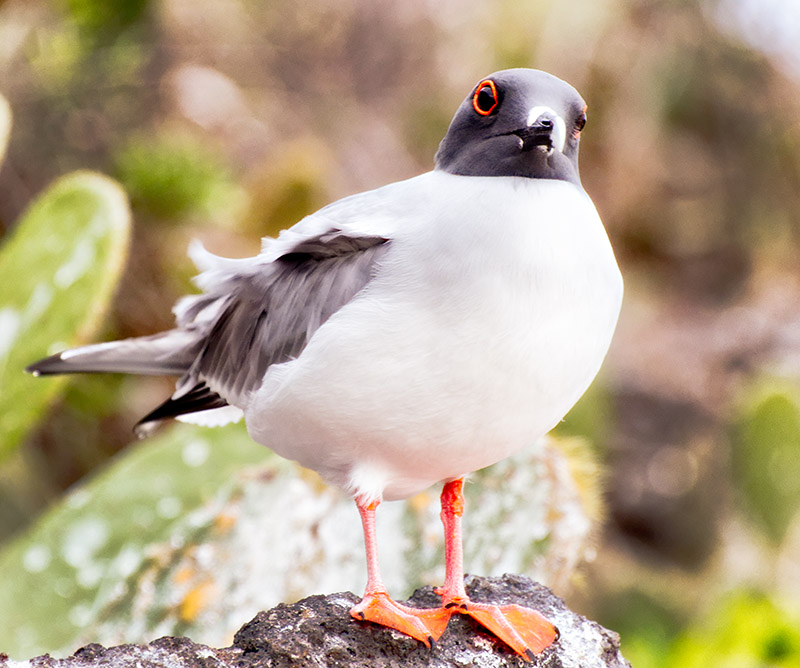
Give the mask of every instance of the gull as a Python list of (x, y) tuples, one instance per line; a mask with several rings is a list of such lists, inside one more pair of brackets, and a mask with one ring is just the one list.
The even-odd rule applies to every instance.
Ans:
[[(213, 426), (243, 418), (252, 439), (316, 472), (354, 497), (361, 517), (366, 547), (367, 583), (362, 601), (350, 610), (353, 617), (397, 629), (429, 645), (440, 638), (452, 613), (469, 615), (527, 660), (554, 643), (559, 631), (534, 609), (472, 601), (465, 590), (461, 530), (464, 476), (531, 446), (562, 419), (595, 378), (610, 344), (622, 301), (622, 279), (602, 221), (581, 183), (578, 168), (579, 140), (586, 121), (586, 103), (572, 86), (543, 71), (511, 68), (482, 78), (460, 105), (437, 152), (433, 171), (336, 201), (265, 241), (258, 256), (244, 259), (219, 258), (196, 243), (190, 247), (200, 293), (182, 298), (175, 306), (176, 327), (154, 335), (81, 347), (49, 357), (27, 367), (35, 375), (92, 372), (177, 375), (176, 392), (138, 423), (141, 432), (170, 417)], [(381, 502), (407, 498), (442, 482), (441, 513), (445, 536), (445, 576), (439, 608), (419, 609), (392, 601), (381, 579), (374, 520)]]

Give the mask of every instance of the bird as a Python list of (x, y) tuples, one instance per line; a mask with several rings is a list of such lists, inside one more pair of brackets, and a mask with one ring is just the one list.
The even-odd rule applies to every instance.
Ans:
[[(465, 590), (461, 527), (464, 477), (533, 445), (560, 421), (593, 381), (608, 351), (621, 307), (623, 281), (606, 230), (579, 177), (578, 152), (588, 106), (578, 92), (562, 79), (540, 70), (515, 67), (481, 78), (459, 105), (428, 172), (335, 201), (264, 242), (258, 256), (240, 259), (220, 258), (193, 241), (188, 251), (198, 270), (197, 293), (181, 298), (174, 307), (175, 328), (152, 335), (79, 347), (39, 360), (26, 369), (34, 375), (103, 372), (178, 376), (174, 394), (137, 423), (141, 433), (169, 417), (211, 426), (243, 419), (251, 439), (308, 468), (352, 496), (362, 519), (368, 580), (362, 600), (349, 611), (354, 618), (393, 628), (430, 646), (440, 638), (453, 614), (466, 614), (528, 661), (558, 640), (558, 629), (537, 610), (472, 601)], [(381, 579), (375, 529), (376, 512), (382, 502), (405, 499), (440, 483), (445, 549), (445, 576), (439, 608), (421, 609), (393, 601)]]

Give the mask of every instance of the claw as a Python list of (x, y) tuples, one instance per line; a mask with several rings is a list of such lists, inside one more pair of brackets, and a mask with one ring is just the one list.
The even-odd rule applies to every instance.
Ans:
[(452, 612), (443, 608), (434, 608), (430, 609), (414, 608), (396, 603), (384, 592), (365, 593), (364, 599), (350, 610), (350, 615), (359, 620), (372, 622), (395, 629), (420, 641), (429, 647), (442, 636)]

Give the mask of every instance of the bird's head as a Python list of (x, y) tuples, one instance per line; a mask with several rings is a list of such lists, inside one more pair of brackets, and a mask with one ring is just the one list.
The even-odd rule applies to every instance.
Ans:
[(436, 154), (436, 168), (450, 173), (471, 176), (516, 176), (532, 178), (563, 180), (580, 184), (578, 168), (578, 149), (580, 134), (586, 121), (586, 104), (574, 88), (560, 79), (543, 71), (528, 69), (511, 69), (497, 72), (481, 80), (460, 105)]

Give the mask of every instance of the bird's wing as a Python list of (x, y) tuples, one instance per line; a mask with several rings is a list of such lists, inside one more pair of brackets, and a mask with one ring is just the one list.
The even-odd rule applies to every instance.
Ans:
[(237, 404), (260, 385), (269, 366), (297, 357), (317, 328), (369, 283), (407, 206), (403, 202), (414, 190), (417, 177), (337, 200), (281, 232), (277, 238), (264, 238), (259, 256), (239, 260), (217, 257), (195, 242), (189, 253), (201, 273), (194, 280), (204, 293), (183, 298), (174, 308), (179, 330), (202, 331), (202, 342), (193, 362), (179, 382), (175, 394), (137, 424), (137, 433), (146, 433), (153, 422), (168, 416), (202, 424), (222, 424), (242, 417), (226, 403)]
[(367, 285), (390, 246), (407, 191), (415, 178), (341, 199), (308, 216), (275, 238), (264, 238), (260, 255), (242, 260), (219, 259), (196, 244), (189, 252), (202, 273), (195, 280), (203, 294), (186, 297), (176, 305), (175, 312), (179, 329), (201, 328), (204, 333), (204, 344), (185, 380), (178, 389), (193, 390), (196, 381), (203, 381), (223, 396), (232, 398), (258, 387), (269, 366), (298, 356), (316, 329)]
[(256, 272), (234, 274), (224, 282), (224, 295), (205, 294), (190, 307), (203, 310), (209, 307), (208, 300), (221, 300), (216, 318), (208, 329), (203, 346), (188, 374), (204, 381), (224, 397), (237, 397), (258, 387), (268, 366), (297, 357), (318, 327), (359, 292), (370, 280), (377, 261), (388, 248), (387, 238), (374, 236), (354, 236), (335, 229), (302, 241)]

